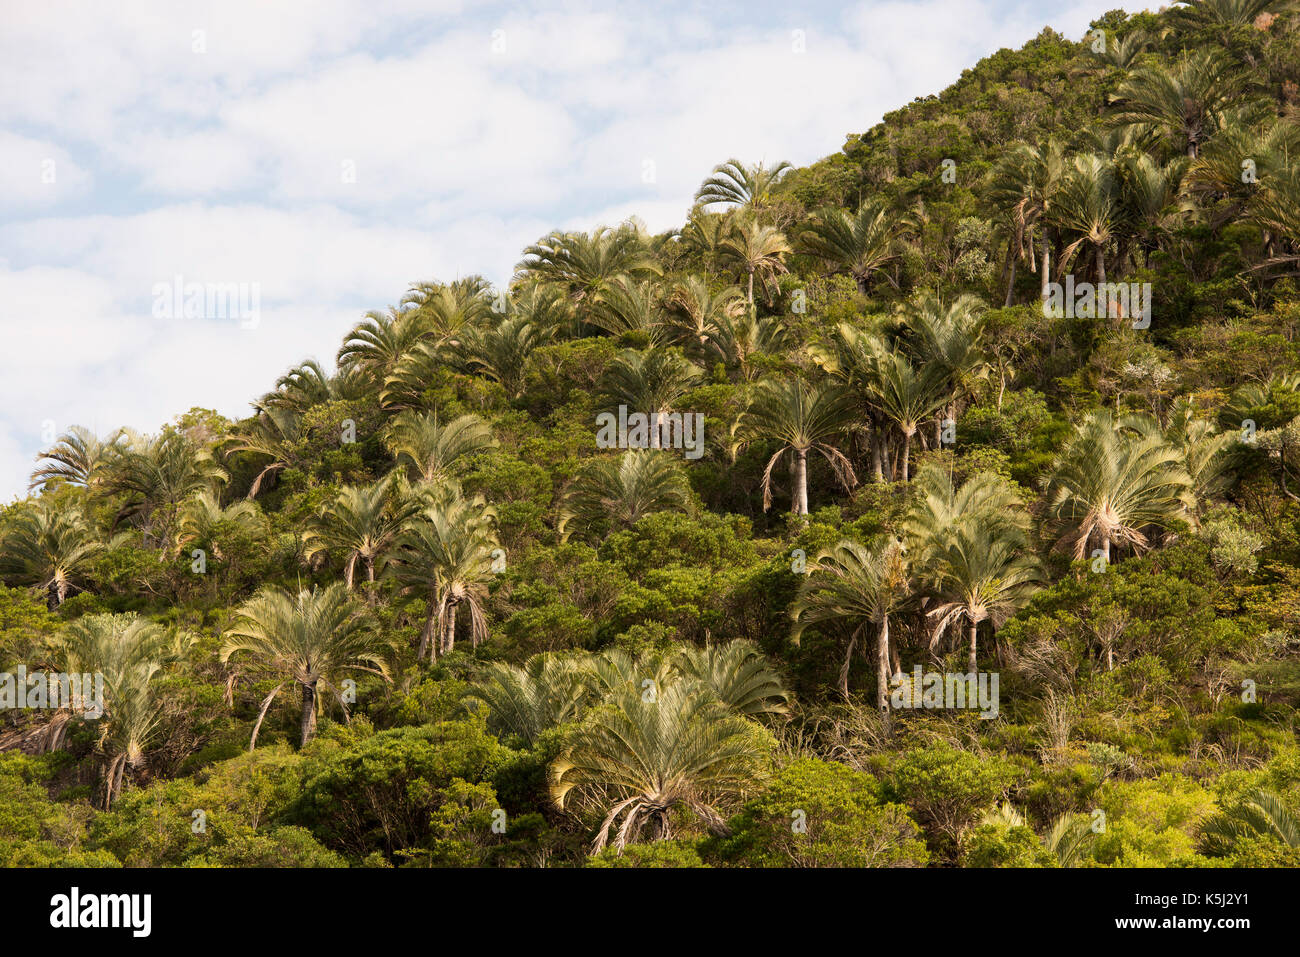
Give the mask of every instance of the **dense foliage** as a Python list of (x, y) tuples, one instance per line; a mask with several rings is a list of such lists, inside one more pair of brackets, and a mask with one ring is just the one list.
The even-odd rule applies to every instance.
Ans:
[[(0, 866), (1295, 866), (1300, 863), (1300, 471), (1300, 13), (1286, 0), (1199, 0), (1155, 14), (1108, 13), (1080, 43), (1047, 31), (1018, 51), (1002, 50), (807, 168), (724, 162), (706, 179), (682, 228), (652, 236), (636, 220), (587, 233), (553, 232), (526, 249), (508, 289), (477, 278), (414, 283), (398, 305), (365, 315), (329, 364), (310, 360), (287, 372), (240, 422), (195, 408), (153, 435), (71, 429), (43, 452), (28, 498), (0, 512), (0, 669), (102, 675), (102, 715), (84, 701), (4, 710), (0, 726)], [(969, 673), (971, 701), (953, 704), (942, 685)], [(1099, 309), (1094, 285), (1125, 283)], [(1063, 302), (1061, 284), (1092, 298)]]

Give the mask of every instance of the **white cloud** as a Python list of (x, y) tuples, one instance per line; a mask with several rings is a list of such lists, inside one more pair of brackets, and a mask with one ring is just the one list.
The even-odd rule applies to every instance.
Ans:
[(0, 129), (0, 208), (47, 208), (83, 193), (92, 181), (89, 173), (75, 162), (66, 150), (47, 140), (37, 140)]
[[(412, 281), (480, 273), (505, 282), (525, 246), (552, 228), (588, 228), (638, 215), (656, 232), (681, 223), (696, 187), (714, 164), (727, 158), (810, 163), (918, 95), (938, 92), (985, 53), (1022, 44), (1049, 22), (1075, 37), (1111, 0), (1085, 0), (1049, 10), (974, 0), (864, 2), (834, 13), (758, 7), (739, 19), (721, 9), (622, 4), (598, 12), (566, 0), (526, 8), (499, 3), (417, 0), (192, 0), (95, 4), (49, 0), (6, 10), (0, 44), (0, 205), (0, 336), (25, 343), (0, 362), (0, 497), (22, 490), (45, 423), (152, 429), (197, 404), (238, 416), (290, 365), (309, 355), (331, 360), (342, 335), (364, 310), (394, 304)], [(217, 320), (155, 320), (150, 313), (153, 286), (179, 275), (186, 281), (258, 283), (263, 315), (255, 331)], [(55, 160), (56, 183), (39, 181), (44, 159)], [(792, 47), (793, 29), (803, 30), (804, 53)]]

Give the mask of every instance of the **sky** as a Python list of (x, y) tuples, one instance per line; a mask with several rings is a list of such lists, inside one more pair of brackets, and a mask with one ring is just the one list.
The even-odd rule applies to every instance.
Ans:
[(410, 283), (479, 273), (499, 284), (507, 282), (524, 247), (555, 228), (586, 229), (639, 216), (653, 232), (681, 225), (698, 184), (723, 160), (811, 163), (916, 97), (939, 92), (985, 54), (1022, 45), (1048, 25), (1076, 40), (1118, 0), (935, 0), (792, 4), (772, 2), (500, 3), (489, 0), (83, 0), (0, 0), (0, 451), (0, 503), (23, 495), (38, 452), (74, 423), (105, 433), (122, 424), (149, 433), (194, 406), (241, 418), (287, 368), (310, 356), (331, 364), (344, 333), (367, 311), (398, 303)]

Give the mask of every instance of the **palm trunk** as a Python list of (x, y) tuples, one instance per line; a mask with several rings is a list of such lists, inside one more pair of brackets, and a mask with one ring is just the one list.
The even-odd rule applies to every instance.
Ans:
[(355, 566), (357, 557), (354, 553), (348, 560), (345, 565), (344, 573), (345, 585), (347, 592), (353, 591)]
[(446, 621), (443, 644), (443, 653), (449, 653), (454, 649), (455, 633), (456, 627), (457, 607), (456, 603), (449, 603), (446, 615)]
[(1041, 252), (1042, 264), (1040, 280), (1041, 284), (1041, 298), (1044, 304), (1048, 301), (1049, 297), (1050, 267), (1050, 247), (1046, 230), (1044, 230), (1041, 242)]
[(753, 288), (754, 284), (754, 274), (753, 270), (750, 270), (748, 276), (748, 301), (751, 308), (753, 310), (754, 302)]
[(304, 747), (314, 736), (316, 729), (316, 682), (302, 684), (301, 746)]
[(795, 477), (795, 491), (794, 512), (799, 515), (808, 515), (807, 476), (807, 450), (800, 450), (796, 452)]
[(904, 435), (901, 464), (902, 476), (902, 481), (905, 483), (909, 481), (910, 451), (912, 433), (905, 430)]
[(878, 636), (877, 647), (877, 701), (878, 709), (883, 717), (887, 720), (889, 711), (888, 696), (889, 662), (889, 619), (886, 615), (882, 620)]
[(841, 692), (845, 700), (849, 701), (849, 674), (853, 653), (856, 647), (857, 638), (856, 633), (850, 641), (846, 653), (839, 677), (839, 683)]
[(1100, 243), (1096, 245), (1095, 258), (1096, 270), (1099, 284), (1104, 284), (1107, 282), (1105, 264), (1105, 245)]
[(883, 437), (880, 426), (873, 425), (871, 441), (871, 463), (874, 481), (879, 483), (884, 481), (883, 466)]
[(104, 811), (110, 810), (114, 799), (120, 788), (120, 777), (126, 761), (126, 753), (121, 753), (114, 756), (108, 766), (105, 782), (104, 799)]
[(422, 630), (419, 648), (417, 654), (417, 660), (422, 660), (427, 650), (430, 652), (430, 661), (436, 661), (438, 650), (438, 642), (433, 640), (435, 629), (438, 624), (438, 613), (437, 606), (431, 603), (425, 624)]
[(1008, 249), (1009, 265), (1009, 275), (1004, 304), (1005, 307), (1010, 307), (1013, 302), (1013, 296), (1017, 271), (1017, 264), (1013, 249), (1009, 243)]
[(969, 628), (969, 673), (973, 675), (977, 673), (977, 640), (978, 622), (971, 621)]
[(279, 685), (271, 692), (265, 698), (260, 708), (258, 717), (251, 734), (249, 749), (251, 751), (255, 750), (256, 743), (262, 724), (271, 704), (283, 686)]
[(363, 562), (366, 573), (366, 579), (369, 587), (366, 590), (366, 603), (373, 606), (376, 598), (374, 586), (375, 580), (375, 562), (373, 557), (367, 556), (363, 556)]

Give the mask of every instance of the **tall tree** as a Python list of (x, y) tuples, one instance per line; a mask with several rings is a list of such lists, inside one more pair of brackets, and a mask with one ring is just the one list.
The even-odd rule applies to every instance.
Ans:
[[(309, 560), (332, 554), (343, 558), (344, 583), (348, 591), (352, 591), (356, 567), (360, 564), (367, 582), (375, 582), (377, 564), (418, 509), (418, 502), (394, 493), (394, 483), (391, 475), (366, 487), (343, 487), (331, 502), (327, 503), (313, 519), (304, 533), (305, 555)], [(366, 596), (373, 601), (373, 593)]]
[(847, 700), (849, 693), (849, 674), (852, 657), (859, 639), (865, 639), (864, 630), (872, 627), (876, 632), (877, 707), (883, 718), (888, 719), (888, 692), (890, 668), (890, 620), (911, 596), (911, 579), (908, 561), (899, 542), (880, 538), (867, 547), (846, 539), (817, 555), (790, 613), (793, 621), (792, 638), (797, 642), (807, 627), (841, 623), (850, 629), (850, 636), (839, 678), (841, 692)]
[(476, 415), (468, 413), (441, 424), (436, 412), (421, 413), (412, 410), (401, 414), (391, 423), (384, 436), (385, 444), (395, 458), (398, 467), (407, 470), (415, 480), (431, 483), (452, 474), (458, 462), (464, 457), (497, 446), (489, 424)]
[(821, 454), (831, 466), (836, 477), (845, 488), (851, 488), (858, 483), (852, 465), (836, 444), (852, 427), (855, 421), (852, 398), (842, 387), (829, 383), (811, 385), (800, 379), (760, 381), (754, 402), (746, 414), (745, 429), (750, 438), (773, 441), (779, 446), (766, 465), (762, 482), (765, 509), (770, 508), (772, 497), (772, 472), (777, 463), (787, 456), (793, 460), (792, 511), (798, 515), (808, 515), (808, 455), (813, 452)]
[(735, 230), (721, 243), (720, 250), (724, 258), (733, 262), (739, 271), (747, 277), (747, 302), (754, 309), (754, 285), (756, 275), (765, 285), (777, 275), (788, 271), (781, 258), (792, 250), (784, 235), (775, 227), (762, 224), (756, 219), (747, 218), (738, 223)]
[(1043, 581), (1043, 570), (1037, 557), (1028, 548), (1026, 537), (1015, 528), (981, 515), (961, 524), (937, 542), (930, 554), (931, 565), (927, 572), (927, 587), (939, 603), (926, 613), (936, 621), (931, 646), (937, 643), (944, 632), (965, 622), (969, 643), (968, 669), (971, 674), (977, 673), (977, 638), (979, 625), (987, 619), (995, 631), (1024, 605)]
[[(225, 633), (219, 659), (224, 663), (240, 652), (252, 656), (254, 665), (296, 681), (301, 691), (301, 747), (315, 736), (320, 692), (337, 688), (348, 672), (363, 672), (388, 677), (385, 641), (356, 615), (343, 584), (336, 583), (321, 589), (292, 593), (269, 585), (239, 607), (231, 627)], [(261, 722), (275, 694), (265, 700), (249, 747), (254, 746)]]
[(800, 250), (826, 261), (834, 271), (847, 273), (854, 279), (860, 293), (867, 294), (873, 276), (882, 276), (897, 290), (899, 284), (887, 268), (901, 256), (900, 237), (906, 221), (883, 200), (866, 201), (854, 214), (838, 209), (822, 209), (800, 237)]
[(422, 596), (426, 604), (426, 618), (416, 656), (421, 659), (428, 652), (431, 660), (454, 649), (458, 609), (464, 604), (469, 613), (471, 643), (476, 647), (488, 634), (484, 605), (499, 543), (494, 530), (495, 511), (485, 506), (481, 498), (467, 500), (457, 495), (451, 495), (429, 505), (410, 521), (406, 530), (397, 540), (395, 548), (383, 558), (384, 569), (392, 576), (403, 593)]
[(20, 511), (0, 540), (0, 571), (8, 581), (38, 588), (45, 592), (47, 607), (51, 612), (57, 610), (73, 590), (84, 585), (94, 562), (105, 550), (105, 545), (95, 534), (89, 522), (79, 509), (58, 506), (42, 499)]
[(1122, 419), (1116, 420), (1106, 410), (1098, 410), (1083, 420), (1057, 459), (1047, 487), (1047, 516), (1060, 534), (1059, 546), (1072, 548), (1075, 559), (1085, 558), (1091, 545), (1097, 545), (1106, 561), (1110, 561), (1112, 545), (1129, 546), (1136, 551), (1149, 547), (1148, 529), (1170, 527), (1173, 522), (1190, 516), (1196, 504), (1180, 453), (1161, 437)]
[(733, 158), (717, 166), (695, 194), (695, 203), (700, 207), (721, 206), (733, 209), (743, 209), (757, 213), (769, 208), (772, 203), (774, 188), (794, 168), (787, 162), (780, 162), (769, 168), (762, 163), (750, 165)]
[(656, 688), (652, 695), (634, 684), (617, 689), (569, 736), (568, 746), (550, 768), (550, 794), (558, 809), (589, 807), (603, 813), (592, 847), (596, 854), (611, 842), (619, 852), (646, 832), (652, 841), (671, 838), (673, 814), (680, 807), (698, 818), (715, 833), (727, 833), (721, 810), (736, 801), (761, 773), (770, 755), (770, 741), (755, 724), (731, 712), (699, 681), (676, 680)]
[(1239, 105), (1247, 85), (1242, 74), (1221, 50), (1203, 49), (1189, 52), (1170, 66), (1159, 64), (1141, 67), (1130, 73), (1113, 96), (1115, 122), (1141, 125), (1156, 130), (1173, 148), (1185, 150), (1188, 157), (1195, 159), (1201, 147), (1223, 124), (1228, 113)]
[(28, 489), (34, 489), (52, 482), (64, 482), (74, 485), (92, 488), (101, 484), (108, 466), (120, 451), (126, 432), (120, 428), (102, 440), (91, 430), (81, 426), (74, 426), (61, 435), (52, 447), (40, 453), (41, 462), (32, 474)]
[(69, 624), (52, 642), (54, 656), (61, 662), (67, 674), (93, 674), (102, 676), (104, 701), (81, 704), (102, 707), (103, 714), (94, 721), (99, 734), (97, 748), (108, 756), (103, 807), (107, 810), (120, 795), (127, 769), (143, 766), (146, 749), (155, 737), (162, 719), (161, 706), (153, 689), (153, 679), (164, 665), (178, 657), (188, 643), (183, 635), (170, 636), (162, 627), (133, 615), (98, 614), (82, 617)]

